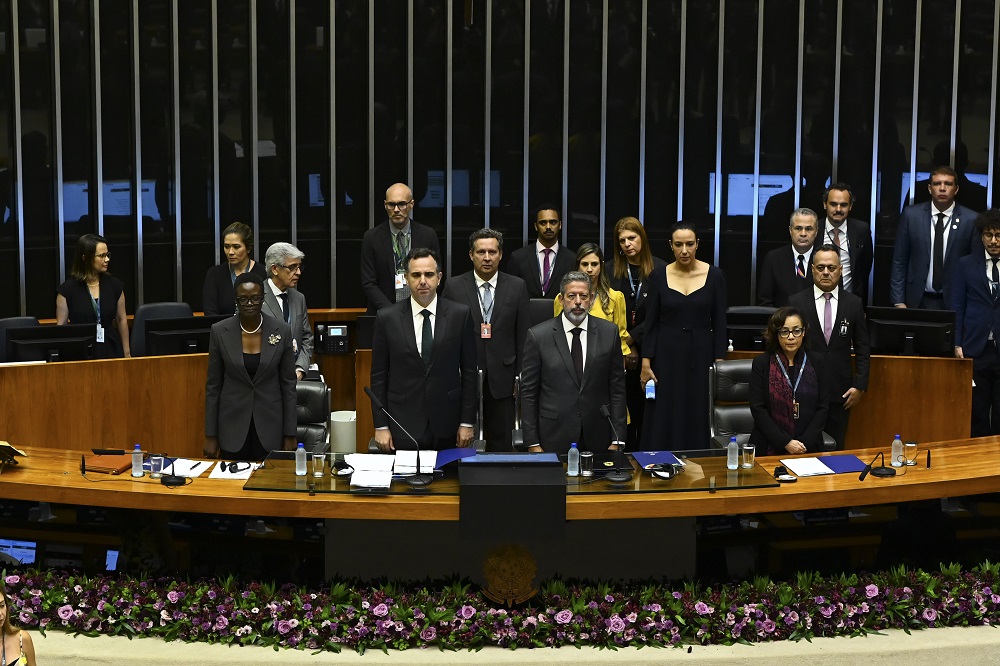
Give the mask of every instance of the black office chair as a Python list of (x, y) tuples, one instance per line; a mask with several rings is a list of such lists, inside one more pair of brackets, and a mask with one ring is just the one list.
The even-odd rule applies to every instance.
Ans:
[(27, 316), (23, 317), (13, 317), (0, 319), (0, 362), (7, 362), (6, 351), (6, 329), (11, 328), (20, 328), (39, 325), (38, 319), (34, 317)]
[(327, 448), (328, 422), (330, 414), (330, 392), (328, 386), (322, 381), (303, 380), (296, 383), (297, 441), (303, 443), (307, 451), (314, 452), (323, 452)]
[(529, 325), (533, 326), (553, 318), (554, 304), (554, 299), (544, 298), (531, 298), (529, 301), (528, 315), (529, 319)]
[(187, 303), (179, 302), (160, 302), (158, 303), (149, 303), (141, 305), (135, 310), (130, 338), (130, 352), (133, 357), (146, 356), (145, 321), (149, 319), (184, 317), (189, 317), (193, 315), (192, 308)]

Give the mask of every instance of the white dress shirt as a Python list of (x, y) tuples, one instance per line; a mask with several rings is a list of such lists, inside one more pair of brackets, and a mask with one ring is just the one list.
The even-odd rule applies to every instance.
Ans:
[(575, 326), (565, 315), (565, 310), (561, 317), (568, 347), (572, 352), (573, 336), (572, 330), (576, 328), (580, 328), (582, 332), (579, 337), (580, 337), (582, 353), (582, 368), (585, 373), (588, 341), (587, 329), (589, 321), (589, 313), (584, 319), (579, 327)]
[[(825, 333), (823, 330), (826, 300), (823, 295), (826, 293), (818, 286), (814, 285), (814, 299), (816, 311), (820, 327), (821, 334)], [(831, 310), (831, 340), (835, 329), (836, 329), (839, 300), (839, 285), (831, 291), (832, 297), (830, 300)]]
[(545, 256), (544, 251), (547, 249), (551, 250), (549, 257), (549, 270), (550, 275), (554, 269), (555, 260), (558, 253), (559, 247), (558, 241), (550, 248), (546, 248), (540, 241), (536, 240), (536, 256), (538, 263), (540, 284), (544, 284), (546, 277), (544, 269), (544, 262)]
[(842, 282), (845, 289), (851, 291), (852, 280), (851, 265), (849, 249), (849, 241), (847, 231), (847, 224), (846, 220), (838, 227), (827, 218), (825, 225), (824, 244), (837, 245), (834, 241), (833, 230), (836, 226), (838, 230), (840, 253), (839, 251), (842, 270)]
[(435, 331), (436, 321), (436, 316), (437, 296), (425, 307), (420, 305), (411, 295), (411, 309), (413, 316), (413, 323), (417, 349), (418, 353), (422, 355), (422, 342), (424, 321), (425, 317), (421, 314), (424, 309), (429, 310), (431, 314), (430, 319), (431, 324), (432, 338)]
[[(495, 306), (497, 291), (498, 273), (495, 273), (487, 282), (483, 280), (473, 271), (481, 313), (483, 317), (483, 322), (492, 322), (492, 314), (495, 310)], [(493, 304), (488, 317), (484, 307), (485, 297), (483, 285), (488, 282), (490, 286), (493, 299)]]
[(271, 291), (278, 303), (283, 315), (284, 315), (284, 310), (286, 306), (285, 299), (280, 298), (280, 294), (286, 293), (278, 288), (271, 278), (268, 278), (267, 283)]

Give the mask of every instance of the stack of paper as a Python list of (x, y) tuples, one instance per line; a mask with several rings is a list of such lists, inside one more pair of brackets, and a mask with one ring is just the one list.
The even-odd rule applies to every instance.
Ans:
[(395, 460), (394, 456), (382, 454), (366, 454), (354, 453), (345, 455), (344, 461), (354, 469), (351, 478), (351, 486), (370, 488), (389, 488), (391, 484), (393, 464)]
[(182, 458), (177, 458), (164, 468), (163, 473), (183, 477), (187, 477), (191, 478), (198, 477), (212, 466), (212, 462), (201, 461)]
[[(397, 450), (395, 456), (394, 472), (398, 475), (411, 475), (416, 473), (417, 461), (417, 451), (413, 450)], [(437, 450), (423, 450), (419, 452), (420, 472), (424, 474), (433, 473), (436, 464), (437, 456)]]

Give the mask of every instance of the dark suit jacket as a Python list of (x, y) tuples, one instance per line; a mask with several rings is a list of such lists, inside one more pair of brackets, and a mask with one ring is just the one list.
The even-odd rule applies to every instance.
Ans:
[[(627, 329), (633, 340), (632, 351), (640, 352), (645, 330), (644, 324), (646, 313), (646, 298), (648, 294), (648, 278), (638, 286), (638, 291), (633, 299), (632, 288), (628, 277), (618, 278), (614, 276), (614, 259), (606, 261), (604, 269), (612, 288), (623, 293), (626, 305)], [(664, 270), (667, 264), (663, 259), (653, 256), (653, 273)], [(634, 320), (630, 315), (634, 310), (635, 314)]]
[[(227, 315), (236, 313), (235, 294), (229, 269), (228, 261), (211, 267), (206, 273), (203, 289), (203, 297), (202, 308), (205, 315)], [(255, 262), (249, 270), (259, 276), (266, 281), (268, 276), (263, 264), (259, 262)]]
[[(928, 202), (905, 207), (899, 222), (893, 256), (890, 286), (890, 300), (892, 304), (905, 303), (907, 307), (918, 307), (925, 290), (926, 281), (931, 264), (932, 204)], [(976, 250), (983, 250), (974, 223), (979, 214), (956, 203), (944, 258), (943, 291), (947, 300), (949, 287), (959, 259)]]
[(508, 274), (521, 278), (526, 284), (529, 298), (554, 298), (560, 291), (560, 281), (566, 273), (575, 269), (575, 252), (570, 250), (561, 243), (555, 257), (548, 291), (543, 292), (540, 277), (540, 266), (536, 249), (536, 243), (533, 241), (527, 245), (514, 251), (510, 256), (506, 270)]
[[(308, 313), (304, 295), (295, 288), (287, 289), (288, 297), (288, 306), (290, 311), (289, 324), (295, 343), (296, 356), (295, 361), (296, 368), (301, 369), (304, 373), (308, 371), (313, 351), (313, 339), (312, 330), (308, 320)], [(269, 285), (265, 282), (264, 299), (261, 312), (276, 319), (283, 320), (284, 315), (280, 305)]]
[[(386, 221), (365, 232), (362, 242), (360, 268), (362, 287), (366, 296), (369, 315), (395, 302), (395, 279), (396, 269), (390, 227), (390, 221)], [(441, 261), (441, 270), (444, 271), (445, 259), (441, 254), (438, 237), (433, 229), (411, 220), (411, 229), (410, 248), (426, 247), (437, 252)]]
[[(822, 323), (817, 316), (813, 288), (791, 295), (789, 304), (803, 312), (808, 328), (805, 344), (808, 355), (824, 372), (823, 383), (828, 390), (830, 400), (835, 403), (841, 402), (841, 397), (849, 388), (853, 387), (863, 391), (867, 391), (870, 362), (870, 351), (864, 305), (860, 298), (838, 287), (839, 300), (829, 345), (825, 340)], [(853, 374), (851, 362), (852, 344), (854, 349), (855, 361)]]
[[(460, 423), (474, 424), (476, 416), (477, 372), (476, 347), (471, 315), (469, 307), (438, 297), (431, 366), (426, 368), (417, 349), (410, 298), (378, 311), (374, 325), (371, 377), (371, 389), (387, 410), (406, 430), (419, 439), (429, 426), (435, 439), (455, 439)], [(380, 411), (372, 408), (374, 427), (389, 427), (396, 448), (408, 448), (413, 442)]]
[(626, 430), (626, 406), (623, 359), (617, 325), (593, 316), (588, 316), (587, 331), (588, 341), (582, 382), (578, 381), (563, 326), (563, 315), (529, 328), (525, 342), (522, 375), (521, 400), (525, 443), (530, 446), (540, 444), (545, 451), (565, 453), (582, 432), (586, 434), (585, 449), (597, 452), (606, 450), (614, 438), (607, 419), (600, 414), (601, 405), (608, 405), (618, 436), (624, 438)]
[(292, 338), (288, 325), (265, 315), (261, 329), (261, 354), (259, 367), (252, 381), (244, 365), (239, 317), (228, 318), (213, 325), (210, 333), (209, 360), (205, 392), (205, 435), (218, 437), (221, 451), (238, 452), (244, 445), (252, 416), (261, 444), (267, 451), (281, 449), (283, 436), (296, 436), (296, 382)]
[(760, 306), (779, 307), (786, 306), (790, 295), (808, 288), (813, 285), (811, 270), (808, 264), (812, 256), (806, 259), (807, 264), (805, 268), (806, 278), (798, 277), (795, 265), (795, 251), (790, 242), (784, 247), (773, 250), (765, 256), (758, 292), (758, 301)]
[(479, 333), (483, 320), (480, 298), (481, 291), (477, 290), (474, 270), (449, 280), (443, 292), (443, 298), (465, 305), (470, 308), (477, 346), (478, 367), (485, 371), (489, 389), (494, 398), (512, 397), (514, 376), (520, 369), (524, 339), (529, 325), (527, 290), (522, 279), (498, 271), (491, 321), (493, 337), (484, 340)]
[(769, 365), (775, 355), (770, 353), (763, 353), (753, 358), (749, 386), (749, 401), (754, 420), (754, 428), (749, 439), (758, 447), (758, 453), (769, 455), (786, 453), (784, 448), (791, 439), (797, 439), (805, 445), (809, 453), (816, 453), (823, 450), (823, 428), (826, 422), (829, 400), (829, 392), (824, 383), (823, 369), (813, 358), (812, 354), (808, 354), (808, 361), (816, 370), (819, 383), (819, 394), (814, 404), (806, 400), (800, 401), (800, 418), (795, 421), (796, 433), (787, 433), (773, 420), (768, 409), (770, 399), (769, 380)]
[[(860, 297), (863, 301), (867, 301), (868, 284), (873, 262), (873, 249), (871, 233), (869, 225), (863, 221), (852, 218), (848, 218), (845, 223), (848, 237), (848, 253), (850, 258), (852, 283), (851, 292)], [(824, 217), (813, 250), (828, 242), (826, 233), (827, 221)]]
[(955, 345), (963, 348), (963, 357), (974, 358), (980, 356), (984, 350), (991, 330), (1000, 333), (1000, 302), (993, 297), (986, 271), (987, 261), (983, 250), (960, 259), (953, 277), (952, 288), (949, 293), (948, 307), (956, 312), (955, 337)]

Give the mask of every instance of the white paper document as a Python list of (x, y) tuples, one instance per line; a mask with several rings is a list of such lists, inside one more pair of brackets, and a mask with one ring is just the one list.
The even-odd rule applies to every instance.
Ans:
[[(253, 471), (260, 467), (260, 463), (240, 462), (235, 462), (235, 471), (233, 471), (234, 461), (223, 461), (215, 465), (208, 478), (215, 479), (246, 480), (249, 479)], [(225, 469), (222, 468), (225, 464)]]
[[(417, 451), (413, 450), (397, 450), (395, 456), (394, 473), (400, 475), (415, 474), (417, 465)], [(420, 473), (433, 473), (436, 464), (437, 454), (437, 450), (423, 450), (419, 452), (420, 466)]]
[(389, 488), (391, 484), (393, 464), (395, 460), (395, 456), (384, 454), (366, 454), (354, 453), (345, 455), (344, 461), (354, 469), (351, 478), (351, 486), (367, 488)]
[(392, 472), (389, 470), (355, 470), (351, 477), (351, 486), (365, 488), (389, 488), (392, 480)]
[(779, 461), (790, 470), (794, 474), (801, 477), (834, 474), (835, 472), (817, 458), (811, 457), (808, 458), (783, 459)]
[(194, 478), (209, 470), (214, 464), (210, 461), (194, 460), (183, 458), (176, 458), (170, 466), (163, 470), (164, 474), (170, 474), (181, 477)]

